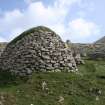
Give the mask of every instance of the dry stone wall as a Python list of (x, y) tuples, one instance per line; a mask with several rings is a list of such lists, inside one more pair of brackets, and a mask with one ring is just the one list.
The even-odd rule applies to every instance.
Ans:
[(71, 43), (68, 39), (66, 42), (66, 46), (70, 49), (72, 50), (73, 56), (77, 65), (84, 64), (85, 64), (84, 60), (81, 58), (81, 54), (79, 49), (75, 46), (74, 47), (73, 43)]
[(4, 50), (7, 44), (6, 42), (1, 42), (0, 45), (0, 56), (1, 54)]
[(27, 31), (23, 33), (8, 44), (4, 51), (1, 55), (0, 65), (1, 69), (5, 71), (8, 70), (12, 73), (18, 75), (23, 76), (32, 74), (32, 72), (38, 71), (44, 72), (48, 71), (49, 72), (55, 72), (60, 71), (58, 72), (65, 71), (69, 72), (72, 71), (76, 71), (77, 69), (75, 61), (72, 55), (71, 49), (68, 49), (65, 44), (57, 34), (51, 30), (45, 27), (41, 26), (34, 28)]

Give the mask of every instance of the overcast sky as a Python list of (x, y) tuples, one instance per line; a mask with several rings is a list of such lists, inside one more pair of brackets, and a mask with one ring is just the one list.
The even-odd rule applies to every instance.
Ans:
[(50, 27), (53, 30), (58, 34), (59, 34), (64, 41), (68, 39), (74, 42), (88, 43), (93, 42), (105, 35), (105, 0), (0, 0), (0, 41), (10, 41), (24, 31), (30, 28), (35, 27), (41, 25)]

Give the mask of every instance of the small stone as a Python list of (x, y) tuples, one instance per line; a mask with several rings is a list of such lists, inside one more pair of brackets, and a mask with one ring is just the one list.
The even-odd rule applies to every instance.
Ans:
[(55, 69), (55, 72), (61, 72), (61, 70), (57, 69)]
[(63, 96), (59, 96), (59, 99), (58, 101), (61, 105), (64, 101), (64, 97)]
[(32, 74), (32, 70), (31, 69), (27, 69), (27, 73), (28, 75)]
[(100, 94), (101, 96), (102, 91), (100, 90), (99, 89), (98, 94)]
[(96, 101), (99, 101), (99, 96), (96, 96)]
[(2, 101), (0, 101), (0, 105), (3, 105)]
[(42, 90), (45, 90), (47, 88), (47, 84), (44, 80), (42, 83)]

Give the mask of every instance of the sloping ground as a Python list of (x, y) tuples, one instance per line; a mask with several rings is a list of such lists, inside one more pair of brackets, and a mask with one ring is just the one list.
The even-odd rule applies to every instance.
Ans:
[[(0, 83), (0, 103), (2, 103), (2, 105), (105, 105), (105, 62), (101, 61), (95, 62), (97, 61), (86, 61), (86, 65), (79, 66), (79, 70), (80, 72), (76, 74), (72, 73), (41, 73), (33, 74), (33, 75), (28, 81), (24, 82), (17, 80), (12, 83), (9, 81), (7, 85), (5, 80), (5, 84)], [(6, 80), (6, 77), (8, 80), (13, 80), (15, 79), (8, 76), (5, 76), (5, 78), (2, 74), (0, 77), (1, 82), (4, 78)], [(43, 89), (42, 84), (45, 83), (45, 85), (44, 85), (46, 89)]]

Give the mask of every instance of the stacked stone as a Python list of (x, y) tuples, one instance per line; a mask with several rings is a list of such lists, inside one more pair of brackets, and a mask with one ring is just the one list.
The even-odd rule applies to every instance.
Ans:
[(1, 54), (4, 50), (7, 44), (6, 42), (1, 42), (0, 45), (0, 56)]
[(78, 53), (77, 53), (74, 58), (75, 58), (76, 63), (77, 65), (84, 64), (85, 64), (84, 60), (81, 59), (81, 55)]
[(66, 44), (69, 50), (70, 49), (71, 49), (73, 54), (73, 56), (77, 65), (84, 64), (85, 64), (84, 60), (82, 60), (78, 47), (77, 49), (75, 45), (74, 47), (73, 44), (68, 40), (67, 39)]
[(75, 61), (72, 55), (72, 53), (70, 49), (66, 48), (65, 44), (57, 34), (51, 30), (45, 27), (41, 26), (39, 26), (21, 34), (21, 35), (8, 44), (1, 56), (1, 61), (0, 66), (2, 70), (9, 70), (11, 73), (22, 76), (28, 75), (33, 73), (31, 72), (37, 71), (46, 72), (46, 71), (50, 72), (63, 71), (76, 71), (77, 69)]

